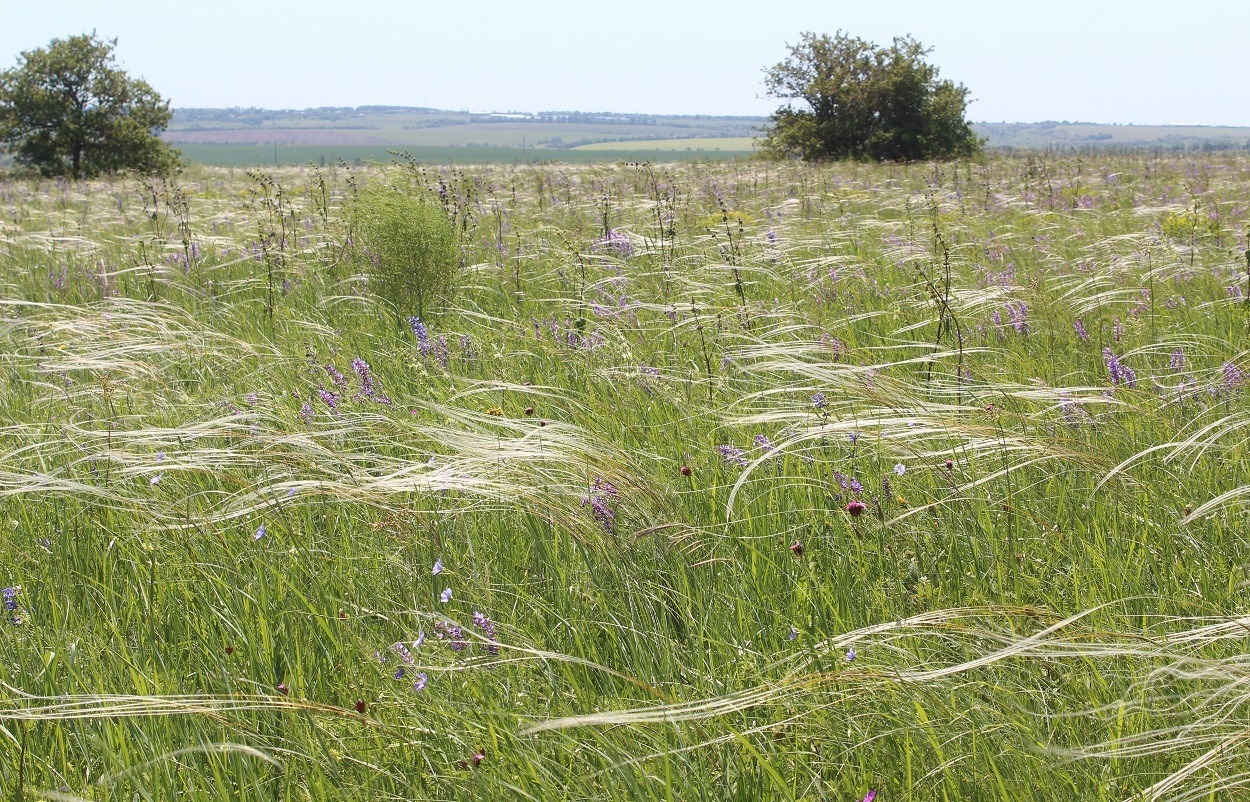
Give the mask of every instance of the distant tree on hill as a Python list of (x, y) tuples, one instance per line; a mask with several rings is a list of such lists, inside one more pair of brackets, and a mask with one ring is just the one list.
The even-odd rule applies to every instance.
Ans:
[(924, 59), (931, 52), (909, 36), (896, 38), (890, 47), (882, 47), (839, 31), (835, 37), (804, 32), (798, 44), (789, 46), (789, 58), (765, 70), (765, 83), (770, 96), (801, 103), (787, 103), (771, 115), (771, 126), (761, 146), (765, 155), (780, 158), (797, 157), (813, 161), (840, 159), (899, 161), (961, 158), (979, 153), (981, 143), (964, 117), (969, 92), (963, 85), (938, 79), (939, 70)]
[(0, 145), (14, 156), (16, 163), (32, 166), (47, 176), (68, 176), (76, 179), (122, 171), (168, 173), (178, 166), (178, 153), (156, 135), (168, 125), (172, 115), (169, 105), (146, 81), (131, 78), (116, 65), (113, 53), (117, 40), (105, 41), (92, 34), (53, 40), (47, 47), (21, 53), (17, 67), (0, 72)]

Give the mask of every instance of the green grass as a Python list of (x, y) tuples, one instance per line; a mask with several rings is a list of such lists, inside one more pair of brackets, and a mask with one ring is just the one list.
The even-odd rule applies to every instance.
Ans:
[[(1247, 392), (1246, 158), (1105, 157), (905, 166), (737, 163), (492, 165), (404, 168), (443, 191), (463, 239), (463, 283), (454, 306), (427, 316), (422, 340), (370, 291), (346, 221), (354, 188), (378, 177), (369, 169), (191, 170), (174, 183), (6, 181), (0, 187), (0, 587), (15, 589), (0, 641), (0, 786), (6, 799), (674, 799), (907, 800), (1225, 799), (1245, 795)], [(1109, 354), (1136, 373), (1113, 384)]]
[[(685, 146), (688, 150), (703, 151), (735, 151), (750, 154), (754, 149), (755, 138), (747, 137), (704, 137), (676, 140), (671, 138), (633, 141), (628, 143), (629, 147), (636, 149), (672, 150), (677, 146)], [(601, 142), (575, 147), (575, 151), (613, 150), (621, 147), (623, 143), (615, 142)]]

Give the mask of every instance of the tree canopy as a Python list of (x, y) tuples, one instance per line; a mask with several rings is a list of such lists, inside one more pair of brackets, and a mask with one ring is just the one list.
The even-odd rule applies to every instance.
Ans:
[(833, 37), (804, 32), (798, 44), (788, 46), (789, 57), (764, 71), (768, 95), (790, 101), (771, 115), (771, 126), (763, 142), (764, 154), (780, 158), (797, 157), (807, 160), (855, 159), (881, 161), (901, 161), (960, 158), (979, 153), (981, 143), (964, 117), (969, 90), (949, 80), (938, 80), (939, 70), (925, 60), (931, 51), (909, 36), (895, 38), (888, 48), (839, 32)]
[(121, 171), (164, 173), (176, 167), (179, 155), (156, 135), (167, 126), (172, 116), (169, 104), (146, 81), (132, 78), (117, 67), (113, 53), (117, 40), (101, 40), (94, 33), (53, 40), (47, 47), (21, 53), (17, 67), (0, 72), (0, 142), (17, 163), (32, 166), (47, 176), (69, 176), (77, 179)]

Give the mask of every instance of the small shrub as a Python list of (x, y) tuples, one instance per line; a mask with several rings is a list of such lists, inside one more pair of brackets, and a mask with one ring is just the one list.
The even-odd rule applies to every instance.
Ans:
[(358, 248), (366, 261), (371, 291), (390, 303), (401, 317), (414, 311), (418, 318), (425, 318), (435, 307), (447, 303), (454, 294), (459, 273), (457, 240), (451, 221), (435, 197), (425, 189), (416, 186), (404, 187), (377, 181), (363, 189), (356, 197), (351, 210), (351, 220)]
[(1218, 219), (1191, 209), (1182, 212), (1169, 214), (1160, 221), (1160, 230), (1164, 236), (1176, 241), (1183, 242), (1205, 238), (1218, 238), (1221, 232)]

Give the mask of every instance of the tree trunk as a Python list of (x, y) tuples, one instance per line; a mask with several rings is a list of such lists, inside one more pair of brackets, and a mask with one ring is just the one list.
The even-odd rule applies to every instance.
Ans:
[(83, 144), (75, 142), (72, 147), (72, 176), (75, 180), (79, 180), (80, 176), (81, 160)]

